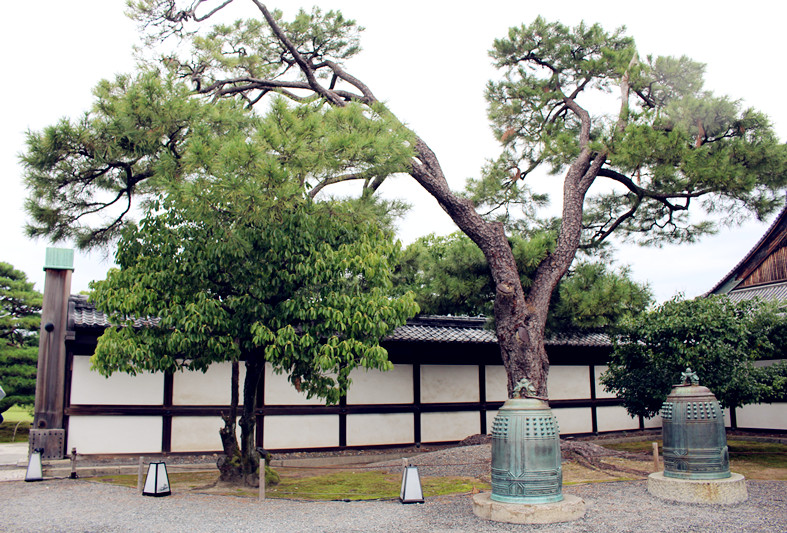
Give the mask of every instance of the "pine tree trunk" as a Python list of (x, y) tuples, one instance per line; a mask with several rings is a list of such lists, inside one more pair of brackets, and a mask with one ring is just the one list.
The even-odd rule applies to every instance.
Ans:
[(549, 362), (545, 347), (545, 329), (551, 298), (558, 284), (569, 268), (578, 250), (581, 236), (584, 197), (603, 163), (603, 157), (597, 156), (594, 161), (589, 151), (584, 151), (575, 161), (565, 176), (561, 225), (554, 251), (540, 263), (533, 277), (533, 282), (526, 297), (509, 247), (507, 257), (501, 258), (488, 252), (496, 249), (485, 242), (475, 241), (486, 255), (496, 286), (495, 311), (496, 331), (503, 361), (507, 372), (509, 398), (518, 381), (527, 377), (535, 387), (538, 396), (548, 398), (547, 382)]

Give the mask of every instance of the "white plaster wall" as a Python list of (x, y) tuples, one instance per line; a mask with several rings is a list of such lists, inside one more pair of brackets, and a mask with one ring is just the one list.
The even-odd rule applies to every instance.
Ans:
[(565, 366), (551, 365), (549, 371), (547, 384), (548, 390), (548, 397), (553, 400), (560, 399), (586, 399), (590, 398), (590, 379), (588, 366)]
[(781, 359), (775, 359), (773, 360), (762, 360), (756, 361), (752, 364), (757, 367), (768, 367), (773, 365), (785, 361)]
[[(590, 392), (589, 367), (584, 365), (563, 366), (553, 365), (550, 369), (547, 385), (550, 399), (590, 399)], [(486, 387), (487, 401), (506, 401), (507, 397), (507, 376), (503, 365), (486, 366)], [(603, 397), (613, 397), (611, 394)]]
[(485, 378), (486, 390), (486, 401), (505, 401), (508, 399), (507, 388), (507, 376), (504, 365), (489, 365), (485, 367), (486, 380)]
[(599, 380), (601, 375), (609, 368), (605, 365), (594, 366), (594, 368), (596, 389), (595, 393), (597, 398), (613, 398), (617, 395), (605, 391)]
[[(571, 408), (553, 409), (553, 413), (558, 420), (559, 429), (561, 434), (586, 433), (592, 432), (591, 408), (587, 408)], [(491, 434), (494, 418), (499, 411), (487, 411), (487, 422), (486, 433)]]
[(445, 403), (476, 402), (480, 401), (478, 375), (478, 365), (421, 365), (421, 403)]
[(638, 418), (632, 418), (623, 407), (617, 406), (607, 406), (603, 407), (597, 407), (597, 423), (599, 432), (612, 431), (639, 430), (639, 422)]
[(266, 362), (265, 371), (265, 386), (264, 399), (265, 405), (324, 405), (324, 401), (317, 398), (307, 399), (306, 394), (302, 392), (298, 392), (289, 382), (285, 374), (275, 374), (270, 364)]
[(650, 419), (644, 418), (644, 427), (647, 429), (657, 428), (661, 428), (663, 422), (661, 416), (657, 415)]
[(558, 419), (559, 430), (561, 435), (567, 434), (588, 433), (592, 433), (592, 413), (591, 408), (587, 407), (583, 408), (573, 408), (568, 408), (552, 409), (553, 415)]
[(74, 356), (71, 383), (71, 390), (70, 403), (74, 405), (117, 405), (121, 404), (138, 405), (161, 405), (163, 401), (163, 392), (164, 374), (145, 372), (132, 376), (126, 373), (116, 372), (107, 378), (94, 371), (90, 371), (90, 356)]
[(775, 403), (771, 404), (758, 404), (745, 406), (736, 410), (737, 424), (739, 428), (751, 428), (766, 429), (787, 430), (787, 403)]
[(339, 445), (339, 415), (303, 415), (301, 416), (264, 416), (263, 448), (268, 449), (335, 447)]
[(499, 412), (498, 410), (488, 410), (486, 416), (486, 434), (491, 435), (493, 424), (495, 418)]
[(410, 413), (395, 413), (391, 414), (363, 414), (347, 416), (347, 445), (352, 446), (394, 444), (408, 444), (414, 442), (414, 416)]
[[(232, 362), (222, 362), (212, 364), (205, 373), (198, 371), (180, 371), (173, 374), (173, 405), (214, 405), (225, 406), (231, 404), (231, 382)], [(243, 384), (245, 377), (245, 364), (239, 363), (239, 405), (243, 404)]]
[(413, 402), (413, 365), (395, 365), (391, 371), (385, 372), (373, 369), (356, 368), (351, 372), (350, 377), (352, 381), (347, 397), (347, 404), (409, 404)]
[(480, 414), (476, 411), (470, 411), (468, 412), (446, 412), (422, 413), (421, 418), (421, 438), (422, 442), (430, 442), (457, 441), (480, 432)]
[(70, 416), (68, 420), (68, 451), (75, 447), (80, 454), (146, 453), (160, 453), (162, 441), (162, 417), (148, 416)]
[[(225, 424), (220, 417), (198, 416), (172, 417), (171, 452), (205, 452), (222, 451), (222, 446), (218, 430)], [(240, 427), (236, 425), (236, 433), (240, 439)]]

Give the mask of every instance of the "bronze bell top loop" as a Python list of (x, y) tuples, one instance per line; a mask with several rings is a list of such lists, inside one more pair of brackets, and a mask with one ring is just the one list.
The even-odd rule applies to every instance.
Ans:
[(690, 367), (687, 367), (685, 371), (681, 373), (682, 383), (676, 386), (699, 386), (699, 378), (696, 372), (692, 371)]

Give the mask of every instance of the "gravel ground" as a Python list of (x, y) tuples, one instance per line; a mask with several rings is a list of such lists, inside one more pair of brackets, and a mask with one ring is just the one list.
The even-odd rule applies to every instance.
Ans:
[(565, 492), (584, 498), (588, 509), (584, 518), (570, 523), (533, 526), (503, 524), (483, 521), (473, 515), (470, 497), (466, 495), (430, 498), (424, 505), (403, 505), (396, 502), (310, 502), (275, 500), (258, 501), (251, 499), (178, 493), (162, 498), (143, 497), (131, 489), (79, 480), (55, 480), (34, 483), (16, 482), (0, 482), (0, 501), (3, 509), (0, 518), (0, 530), (19, 532), (126, 532), (134, 531), (199, 533), (204, 532), (449, 532), (551, 531), (558, 532), (787, 532), (787, 482), (748, 482), (749, 501), (733, 506), (710, 506), (664, 502), (648, 495), (645, 481), (594, 484), (566, 487)]
[[(563, 532), (715, 532), (787, 532), (787, 481), (748, 481), (749, 500), (741, 504), (729, 506), (714, 506), (668, 502), (656, 499), (647, 493), (645, 481), (585, 484), (565, 487), (563, 492), (581, 497), (587, 505), (586, 517), (570, 523), (528, 526), (483, 521), (474, 515), (470, 495), (428, 498), (424, 505), (403, 505), (395, 501), (342, 502), (311, 502), (287, 500), (268, 500), (261, 502), (253, 499), (178, 492), (163, 498), (143, 497), (132, 489), (82, 480), (63, 479), (29, 483), (17, 481), (0, 482), (0, 531), (29, 532), (187, 532), (191, 533), (214, 532), (466, 532), (536, 531)], [(413, 457), (407, 462), (419, 465), (421, 475), (468, 475), (489, 479), (489, 444), (445, 449)], [(401, 468), (401, 460), (378, 464), (393, 471)]]
[[(480, 445), (456, 447), (443, 449), (427, 453), (422, 453), (406, 459), (407, 464), (419, 466), (419, 475), (424, 476), (469, 476), (487, 481), (491, 480), (491, 444), (484, 444)], [(402, 466), (402, 460), (372, 463), (368, 467), (377, 467), (392, 471), (401, 472)]]

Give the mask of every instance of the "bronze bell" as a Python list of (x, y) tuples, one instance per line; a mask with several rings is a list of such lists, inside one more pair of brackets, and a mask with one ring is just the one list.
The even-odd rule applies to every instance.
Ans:
[(729, 461), (723, 410), (713, 393), (706, 387), (700, 386), (698, 376), (688, 368), (682, 373), (683, 383), (675, 386), (662, 406), (660, 414), (663, 420), (663, 443), (664, 477), (699, 480), (730, 478)]
[(515, 397), (507, 400), (494, 419), (492, 431), (492, 457), (491, 472), (492, 490), (491, 499), (498, 502), (532, 504), (552, 503), (562, 501), (562, 473), (558, 423), (545, 399), (537, 397), (529, 381), (524, 378), (514, 391)]

